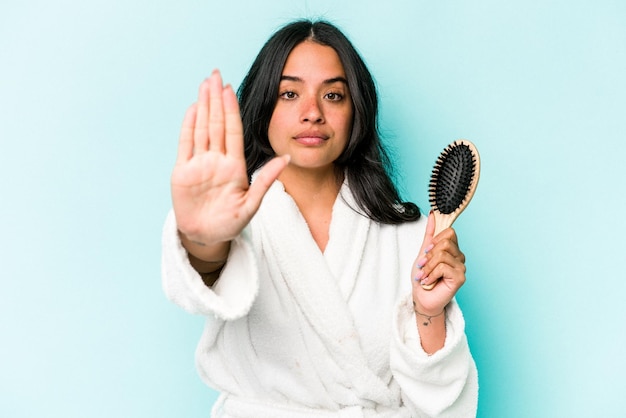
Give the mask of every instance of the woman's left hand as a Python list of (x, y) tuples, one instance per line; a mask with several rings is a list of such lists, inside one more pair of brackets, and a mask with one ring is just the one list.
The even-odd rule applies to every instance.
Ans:
[[(440, 314), (450, 302), (458, 290), (465, 282), (466, 278), (465, 255), (460, 251), (456, 234), (453, 228), (447, 228), (434, 237), (435, 225), (434, 215), (430, 212), (423, 243), (412, 270), (413, 300), (416, 310), (420, 313), (427, 316), (434, 316)], [(434, 284), (431, 290), (424, 289), (422, 285)]]

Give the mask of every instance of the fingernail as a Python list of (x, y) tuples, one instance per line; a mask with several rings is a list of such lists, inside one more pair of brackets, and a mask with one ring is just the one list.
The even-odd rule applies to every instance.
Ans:
[(416, 274), (415, 279), (416, 281), (420, 281), (424, 276), (424, 272), (421, 270)]
[(429, 279), (427, 278), (429, 277), (426, 277), (421, 280), (421, 285), (426, 285)]
[(434, 244), (430, 244), (424, 251), (425, 255), (426, 254), (434, 248)]
[(419, 260), (418, 259), (417, 265), (420, 269), (421, 268), (425, 265), (428, 260), (426, 257), (424, 257)]

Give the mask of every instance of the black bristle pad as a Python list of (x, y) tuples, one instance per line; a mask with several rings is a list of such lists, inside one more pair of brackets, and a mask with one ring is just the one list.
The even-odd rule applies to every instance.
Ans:
[(473, 179), (475, 167), (475, 159), (469, 146), (456, 142), (447, 147), (440, 155), (433, 169), (429, 186), (429, 198), (431, 206), (443, 214), (449, 214), (454, 212), (463, 203)]

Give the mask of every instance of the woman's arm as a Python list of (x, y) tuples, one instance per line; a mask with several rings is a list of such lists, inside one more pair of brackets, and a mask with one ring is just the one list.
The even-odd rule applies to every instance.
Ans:
[(171, 176), (171, 186), (173, 206), (182, 245), (188, 251), (191, 264), (202, 276), (209, 287), (214, 283), (228, 256), (232, 240), (239, 235), (257, 210), (265, 193), (287, 164), (288, 158), (275, 158), (263, 168), (254, 184), (249, 185), (243, 148), (243, 128), (236, 96), (230, 86), (223, 86), (220, 74), (217, 70), (200, 85), (197, 102), (188, 109), (181, 128), (176, 163)]
[(461, 310), (454, 299), (449, 303), (444, 316), (446, 333), (444, 346), (433, 354), (429, 354), (422, 349), (426, 342), (422, 341), (424, 334), (415, 327), (416, 315), (411, 301), (409, 296), (397, 306), (393, 327), (394, 331), (391, 345), (390, 366), (394, 377), (400, 386), (403, 403), (411, 412), (411, 416), (430, 417), (472, 418), (476, 416), (478, 397), (478, 379), (476, 367), (470, 352), (465, 333), (465, 324)]
[[(433, 236), (435, 228), (434, 217), (431, 212), (429, 216), (424, 239), (422, 247), (412, 270), (413, 281), (412, 286), (413, 304), (416, 320), (422, 346), (426, 353), (433, 354), (444, 346), (446, 337), (445, 314), (446, 308), (453, 298), (458, 290), (465, 282), (465, 257), (458, 247), (458, 241), (455, 231), (451, 228), (446, 229), (437, 235)], [(431, 290), (427, 290), (421, 285), (427, 285), (432, 283), (437, 283)]]
[[(215, 245), (207, 249), (202, 245), (191, 241), (179, 232), (182, 245), (187, 249), (189, 261), (191, 265), (200, 275), (205, 284), (209, 287), (213, 286), (217, 280), (227, 260), (230, 247), (230, 241)], [(193, 254), (203, 253), (205, 259), (201, 259)], [(214, 261), (205, 261), (207, 260), (216, 260)]]

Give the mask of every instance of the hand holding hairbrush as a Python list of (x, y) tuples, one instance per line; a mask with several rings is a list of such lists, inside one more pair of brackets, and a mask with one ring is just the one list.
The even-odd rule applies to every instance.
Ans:
[[(461, 213), (468, 205), (474, 194), (478, 183), (480, 171), (480, 157), (474, 144), (466, 140), (462, 139), (449, 144), (440, 154), (433, 169), (429, 185), (429, 201), (435, 220), (435, 236), (445, 229), (451, 226)], [(425, 290), (431, 290), (437, 282), (422, 286)]]

